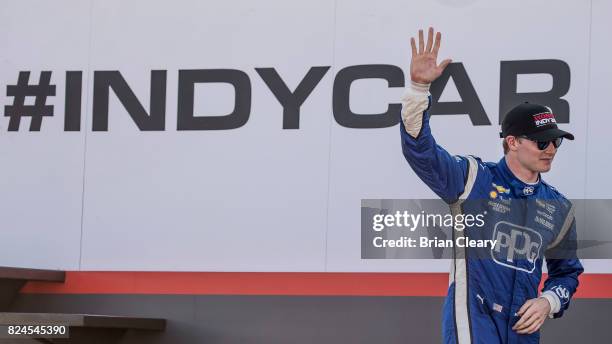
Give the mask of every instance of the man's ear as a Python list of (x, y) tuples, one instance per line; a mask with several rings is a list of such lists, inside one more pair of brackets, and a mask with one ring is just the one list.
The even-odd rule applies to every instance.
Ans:
[(517, 147), (518, 143), (518, 138), (514, 136), (506, 136), (505, 140), (506, 140), (508, 146), (510, 151), (515, 151), (519, 148)]

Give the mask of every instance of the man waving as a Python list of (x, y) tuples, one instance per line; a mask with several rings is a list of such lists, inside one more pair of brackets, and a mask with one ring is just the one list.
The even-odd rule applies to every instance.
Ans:
[[(539, 343), (539, 328), (547, 318), (561, 318), (578, 286), (578, 276), (584, 271), (576, 255), (576, 233), (573, 204), (543, 180), (541, 174), (550, 170), (555, 156), (564, 139), (574, 140), (573, 135), (557, 127), (553, 110), (545, 105), (529, 103), (518, 104), (504, 118), (500, 135), (503, 139), (504, 155), (498, 162), (484, 162), (474, 156), (453, 156), (437, 144), (430, 129), (428, 112), (432, 103), (429, 87), (442, 73), (451, 60), (447, 59), (437, 64), (441, 35), (430, 28), (425, 43), (423, 31), (419, 31), (418, 42), (411, 38), (412, 58), (410, 68), (411, 86), (403, 97), (400, 128), (403, 154), (414, 172), (440, 197), (450, 205), (452, 214), (482, 214), (486, 220), (484, 228), (453, 231), (453, 235), (486, 240), (497, 240), (493, 248), (482, 249), (454, 247), (448, 292), (443, 311), (443, 337), (445, 343)], [(542, 276), (542, 265), (545, 257), (549, 274), (540, 295), (537, 290)]]

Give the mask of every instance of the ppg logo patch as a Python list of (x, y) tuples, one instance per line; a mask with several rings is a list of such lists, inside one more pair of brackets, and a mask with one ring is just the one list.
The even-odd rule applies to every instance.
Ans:
[(556, 294), (559, 298), (561, 300), (562, 304), (567, 304), (565, 303), (569, 302), (570, 295), (568, 289), (560, 285), (552, 288), (551, 289), (552, 291), (556, 293)]
[(524, 271), (530, 273), (534, 271), (536, 262), (540, 255), (540, 250), (542, 246), (542, 236), (538, 232), (528, 228), (519, 226), (503, 221), (496, 223), (493, 235), (493, 240), (497, 240), (495, 245), (491, 251), (492, 257), (496, 263), (514, 269)]

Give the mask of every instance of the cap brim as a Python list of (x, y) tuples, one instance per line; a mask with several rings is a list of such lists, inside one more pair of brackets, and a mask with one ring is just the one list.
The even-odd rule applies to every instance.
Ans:
[(558, 138), (562, 137), (570, 140), (574, 140), (574, 136), (570, 133), (557, 128), (553, 128), (537, 133), (526, 135), (526, 136), (533, 140), (540, 141), (549, 141)]

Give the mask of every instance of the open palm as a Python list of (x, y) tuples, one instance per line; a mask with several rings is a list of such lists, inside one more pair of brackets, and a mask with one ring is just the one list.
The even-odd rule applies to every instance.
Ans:
[(412, 57), (410, 69), (411, 80), (419, 83), (428, 84), (432, 82), (440, 76), (445, 68), (451, 61), (451, 59), (444, 59), (438, 66), (437, 64), (438, 50), (439, 52), (441, 38), (441, 34), (439, 31), (435, 37), (435, 44), (433, 41), (434, 29), (430, 27), (428, 32), (427, 45), (424, 44), (423, 30), (419, 30), (419, 45), (417, 50), (415, 39), (411, 37)]

